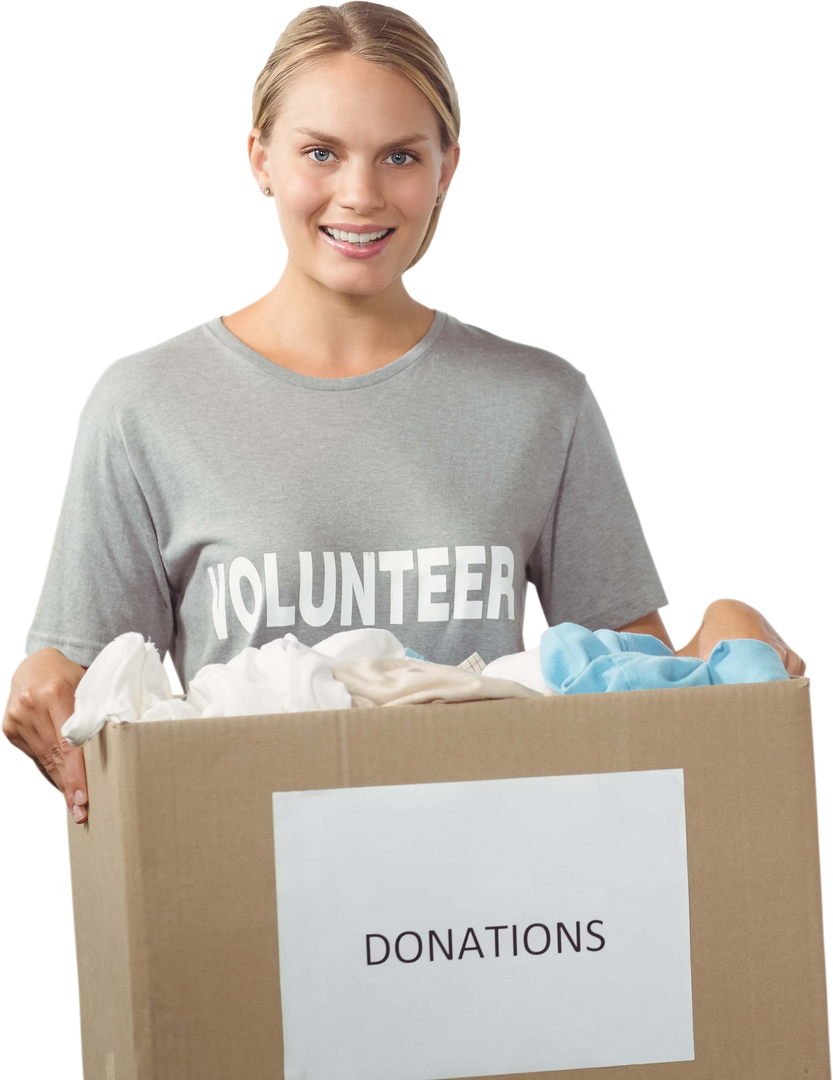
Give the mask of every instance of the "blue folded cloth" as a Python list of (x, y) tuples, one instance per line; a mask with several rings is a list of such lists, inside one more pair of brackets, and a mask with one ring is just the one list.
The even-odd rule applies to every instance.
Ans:
[(425, 657), (413, 650), (408, 647), (405, 647), (405, 653), (406, 657), (413, 658), (421, 660), (425, 660)]
[(601, 629), (594, 632), (577, 624), (565, 622), (544, 630), (540, 644), (541, 669), (546, 686), (560, 694), (703, 685), (778, 681), (790, 678), (777, 651), (765, 642), (752, 639), (721, 640), (714, 646), (707, 662), (693, 657), (678, 657), (663, 642), (651, 635)]

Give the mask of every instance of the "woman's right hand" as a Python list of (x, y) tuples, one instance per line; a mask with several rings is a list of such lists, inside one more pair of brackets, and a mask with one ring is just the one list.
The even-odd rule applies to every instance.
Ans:
[(88, 798), (83, 748), (71, 746), (61, 734), (61, 727), (75, 710), (75, 691), (86, 669), (70, 660), (56, 648), (45, 648), (33, 652), (22, 661), (12, 677), (11, 690), (2, 724), (2, 731), (12, 743), (35, 761), (39, 768), (63, 794), (75, 821), (80, 823), (86, 820)]

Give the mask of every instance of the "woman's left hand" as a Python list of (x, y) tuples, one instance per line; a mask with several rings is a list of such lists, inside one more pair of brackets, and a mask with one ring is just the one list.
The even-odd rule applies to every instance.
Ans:
[(806, 666), (804, 660), (789, 647), (761, 613), (749, 605), (737, 600), (721, 599), (711, 603), (707, 608), (697, 638), (689, 644), (696, 648), (696, 656), (707, 661), (714, 646), (721, 640), (744, 638), (764, 641), (777, 651), (789, 676), (803, 676)]

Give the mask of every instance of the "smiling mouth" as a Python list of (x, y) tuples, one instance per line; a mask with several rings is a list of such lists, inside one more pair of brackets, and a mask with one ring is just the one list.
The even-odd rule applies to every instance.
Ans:
[(358, 248), (365, 247), (385, 239), (395, 230), (391, 228), (378, 233), (361, 234), (329, 229), (327, 227), (319, 226), (319, 230), (323, 232), (328, 237), (343, 243), (349, 243)]

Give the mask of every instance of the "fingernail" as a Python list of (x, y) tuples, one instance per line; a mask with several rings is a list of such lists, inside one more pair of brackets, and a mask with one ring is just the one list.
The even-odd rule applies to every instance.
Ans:
[(85, 803), (86, 799), (85, 793), (80, 789), (76, 791), (74, 797), (75, 803), (81, 805)]
[(80, 806), (77, 805), (72, 807), (72, 814), (75, 821), (79, 823), (84, 820), (84, 809)]

